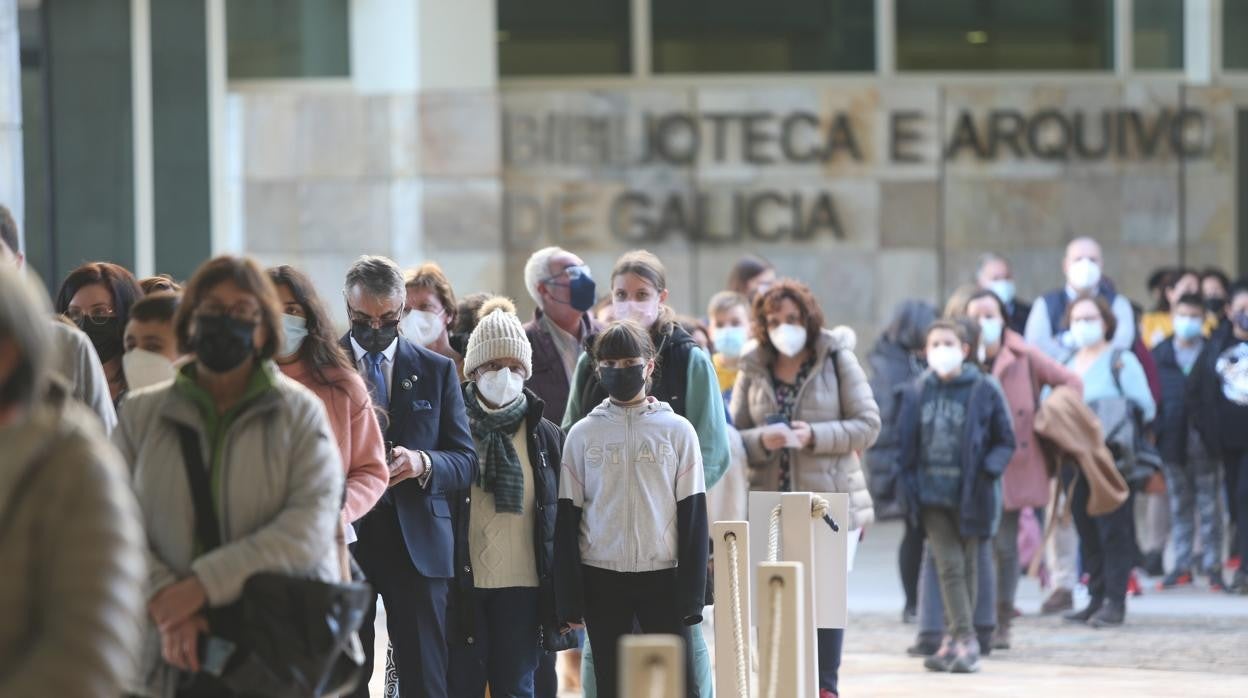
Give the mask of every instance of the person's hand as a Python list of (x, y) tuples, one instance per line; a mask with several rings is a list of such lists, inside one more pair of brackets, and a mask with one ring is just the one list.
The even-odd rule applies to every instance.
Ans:
[(762, 444), (768, 450), (773, 451), (781, 449), (787, 446), (789, 438), (786, 432), (786, 428), (776, 428), (778, 425), (770, 425), (764, 428), (761, 438)]
[(416, 478), (423, 474), (425, 464), (419, 454), (401, 446), (395, 446), (392, 450), (392, 461), (390, 465), (390, 475), (389, 486), (392, 487), (408, 479)]
[(799, 443), (799, 448), (807, 448), (813, 443), (813, 432), (811, 426), (807, 423), (803, 421), (793, 421), (790, 426)]
[(208, 633), (208, 625), (206, 619), (201, 615), (195, 615), (174, 626), (167, 630), (160, 630), (162, 656), (167, 663), (183, 671), (198, 672), (200, 667), (198, 656), (198, 636), (202, 633)]
[(157, 593), (148, 606), (149, 613), (162, 633), (166, 632), (190, 618), (207, 604), (206, 591), (196, 576), (192, 575), (169, 585)]

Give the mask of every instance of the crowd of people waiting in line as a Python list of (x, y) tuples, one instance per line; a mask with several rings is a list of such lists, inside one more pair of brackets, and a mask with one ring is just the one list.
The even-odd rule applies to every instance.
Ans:
[[(711, 661), (701, 624), (708, 595), (709, 521), (744, 519), (749, 490), (847, 493), (851, 536), (879, 518), (902, 518), (903, 621), (920, 628), (912, 652), (934, 671), (975, 672), (981, 655), (1009, 648), (1020, 575), (1039, 573), (1053, 590), (1041, 610), (1098, 628), (1122, 624), (1137, 567), (1161, 578), (1163, 589), (1195, 583), (1248, 595), (1248, 429), (1248, 355), (1248, 287), (1216, 271), (1165, 270), (1150, 281), (1156, 306), (1142, 316), (1102, 273), (1101, 247), (1086, 237), (1070, 242), (1063, 264), (1066, 284), (1028, 304), (1017, 296), (1009, 261), (984, 255), (973, 284), (957, 290), (941, 315), (923, 299), (903, 302), (861, 366), (854, 332), (831, 321), (810, 289), (752, 256), (737, 264), (701, 319), (676, 316), (663, 263), (649, 251), (630, 251), (616, 261), (601, 297), (592, 270), (575, 253), (552, 246), (533, 253), (524, 269), (525, 285), (538, 310), (524, 324), (510, 298), (479, 292), (459, 299), (441, 268), (430, 262), (406, 272), (386, 257), (362, 256), (345, 271), (341, 297), (351, 328), (340, 336), (325, 301), (301, 270), (227, 255), (207, 261), (183, 284), (165, 276), (139, 280), (116, 263), (85, 263), (63, 279), (53, 304), (23, 265), (16, 225), (0, 208), (0, 551), (16, 570), (0, 587), (0, 695), (222, 696), (236, 694), (208, 647), (253, 576), (277, 572), (325, 582), (367, 581), (371, 590), (359, 633), (364, 656), (355, 695), (368, 696), (378, 594), (384, 603), (389, 640), (387, 693), (431, 696), (556, 696), (556, 656), (585, 696), (616, 696), (620, 637), (640, 630), (684, 637), (689, 696), (711, 696)], [(836, 696), (844, 630), (818, 632), (819, 695)], [(1071, 593), (1083, 574), (1090, 604), (1076, 611)], [(1174, 549), (1171, 569), (1160, 569), (1167, 539)], [(1233, 522), (1228, 550), (1223, 537), (1223, 510)]]

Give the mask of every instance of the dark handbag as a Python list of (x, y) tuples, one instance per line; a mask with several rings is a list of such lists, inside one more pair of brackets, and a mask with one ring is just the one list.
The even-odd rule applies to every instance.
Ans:
[[(240, 600), (224, 607), (206, 609), (206, 615), (211, 635), (200, 638), (199, 649), (202, 669), (179, 691), (194, 695), (224, 695), (302, 698), (349, 691), (359, 682), (365, 657), (357, 634), (374, 593), (366, 582), (330, 583), (278, 573), (257, 573), (245, 581)], [(203, 460), (197, 433), (188, 426), (178, 425), (182, 453), (193, 501), (196, 537), (202, 553), (221, 547), (220, 530), (210, 492), (209, 474)]]

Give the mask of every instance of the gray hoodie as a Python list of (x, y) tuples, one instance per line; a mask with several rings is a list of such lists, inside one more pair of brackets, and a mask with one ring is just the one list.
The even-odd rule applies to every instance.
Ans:
[(620, 573), (638, 573), (677, 568), (681, 605), (685, 618), (700, 617), (704, 591), (708, 539), (704, 479), (699, 442), (693, 426), (664, 403), (651, 398), (639, 405), (625, 408), (607, 399), (571, 428), (565, 443), (560, 486), (556, 561), (566, 594), (558, 594), (563, 621), (581, 618), (579, 572), (580, 564)]

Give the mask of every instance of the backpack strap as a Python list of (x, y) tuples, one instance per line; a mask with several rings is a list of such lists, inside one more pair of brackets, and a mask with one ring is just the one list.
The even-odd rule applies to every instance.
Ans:
[(190, 427), (180, 423), (176, 427), (178, 434), (187, 478), (191, 491), (194, 513), (196, 538), (204, 553), (220, 547), (221, 543), (219, 525), (211, 494), (211, 486), (208, 470), (204, 463), (198, 434)]
[(1120, 396), (1126, 398), (1121, 382), (1120, 374), (1123, 367), (1122, 356), (1124, 350), (1120, 348), (1116, 348), (1112, 350), (1111, 359), (1111, 374), (1116, 388)]

